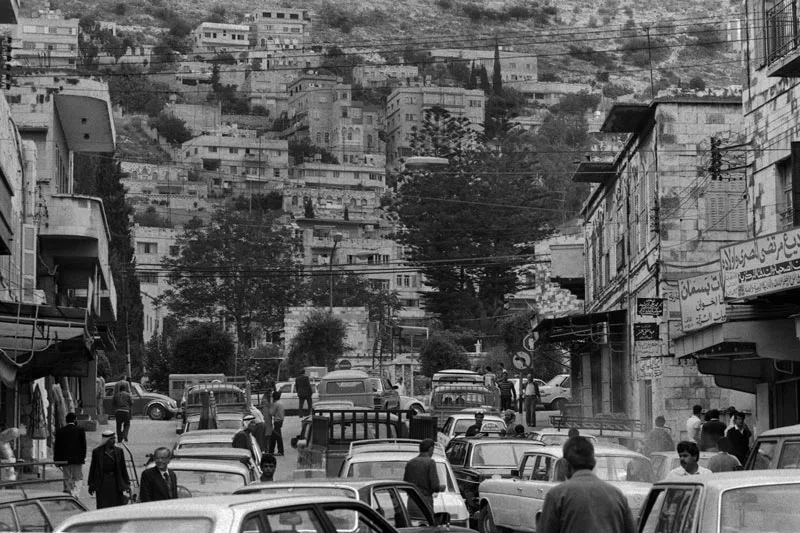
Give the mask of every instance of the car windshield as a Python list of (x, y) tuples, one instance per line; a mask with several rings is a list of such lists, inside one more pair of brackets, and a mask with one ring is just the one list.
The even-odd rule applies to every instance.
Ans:
[(165, 517), (159, 518), (150, 518), (104, 521), (95, 521), (88, 523), (74, 525), (64, 530), (73, 533), (150, 533), (154, 531), (168, 531), (172, 533), (211, 533), (213, 529), (213, 522), (208, 518), (186, 517), (177, 518)]
[(225, 440), (227, 441), (203, 442), (199, 442), (191, 441), (178, 444), (177, 449), (186, 449), (209, 448), (219, 448), (232, 447), (232, 440)]
[(502, 442), (487, 444), (481, 444), (475, 447), (472, 457), (472, 466), (479, 467), (499, 467), (516, 468), (519, 464), (524, 453), (538, 446), (536, 443), (528, 443), (524, 442)]
[(560, 386), (565, 377), (561, 375), (557, 375), (549, 380), (546, 384), (548, 386)]
[(175, 461), (169, 467), (175, 472), (179, 489), (179, 497), (193, 497), (229, 494), (247, 484), (247, 480), (243, 474), (226, 472), (198, 470), (183, 470), (177, 467), (173, 468)]
[(722, 494), (719, 520), (721, 533), (756, 533), (760, 532), (781, 533), (795, 533), (800, 531), (800, 515), (795, 506), (800, 497), (800, 484), (784, 484), (753, 487), (748, 487), (726, 491)]
[(652, 468), (648, 459), (641, 457), (608, 455), (606, 456), (596, 456), (596, 464), (594, 471), (598, 478), (607, 481), (623, 481), (652, 482)]
[[(367, 478), (372, 479), (403, 480), (405, 472), (405, 467), (408, 462), (407, 460), (385, 461), (373, 461), (352, 463), (347, 472), (346, 477), (351, 478)], [(455, 485), (444, 462), (436, 461), (437, 472), (440, 482), (446, 481), (447, 490), (454, 490)]]
[[(457, 434), (464, 434), (475, 422), (474, 417), (469, 419), (461, 419), (455, 422), (454, 433)], [(499, 431), (505, 429), (505, 424), (499, 421), (493, 420), (485, 420), (482, 425), (482, 429), (486, 431)]]

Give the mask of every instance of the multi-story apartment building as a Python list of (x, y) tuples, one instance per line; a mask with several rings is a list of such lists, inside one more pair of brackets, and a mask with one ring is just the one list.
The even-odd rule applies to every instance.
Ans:
[(42, 68), (76, 68), (78, 56), (79, 19), (65, 19), (60, 11), (55, 11), (40, 11), (36, 18), (20, 18), (18, 24), (8, 25), (3, 25), (1, 32), (10, 34), (14, 40), (13, 58), (24, 66)]
[[(531, 53), (502, 50), (498, 52), (501, 71), (501, 77), (503, 81), (525, 81), (538, 79), (538, 64), (537, 57)], [(494, 50), (452, 49), (434, 49), (427, 54), (434, 62), (443, 64), (452, 63), (461, 63), (470, 68), (483, 66), (491, 77), (494, 68), (495, 54)]]
[(335, 76), (307, 73), (294, 80), (288, 87), (289, 97), (288, 103), (289, 107), (288, 116), (291, 122), (290, 127), (282, 133), (282, 137), (289, 139), (309, 138), (315, 145), (328, 149), (341, 163), (370, 165), (377, 155), (383, 153), (384, 146), (379, 134), (383, 126), (383, 114), (380, 108), (353, 101), (351, 85), (342, 83)]
[[(54, 401), (49, 387), (63, 377), (75, 401), (90, 417), (96, 414), (96, 374), (97, 352), (112, 345), (105, 331), (116, 319), (117, 306), (116, 291), (109, 263), (109, 229), (102, 201), (98, 198), (75, 194), (74, 158), (79, 153), (114, 152), (115, 140), (109, 95), (105, 82), (75, 76), (65, 71), (57, 74), (18, 73), (16, 85), (0, 104), (0, 127), (7, 142), (1, 143), (0, 156), (4, 187), (0, 187), (0, 208), (5, 224), (0, 224), (0, 241), (4, 229), (17, 235), (7, 247), (9, 257), (0, 260), (4, 281), (0, 296), (0, 348), (18, 364), (5, 368), (0, 393), (0, 416), (6, 426), (27, 427), (38, 413), (46, 413), (42, 406)], [(19, 442), (23, 457), (41, 457), (42, 447), (27, 437)], [(33, 410), (22, 410), (21, 405), (34, 405)]]
[(299, 9), (269, 8), (265, 6), (251, 14), (250, 31), (251, 44), (253, 48), (265, 50), (302, 50), (308, 47), (311, 41), (311, 31), (312, 23), (310, 13), (306, 10)]
[(243, 25), (208, 22), (204, 22), (192, 31), (192, 39), (195, 52), (227, 52), (232, 53), (244, 51), (249, 48), (249, 41), (250, 27), (247, 25)]
[(513, 88), (523, 94), (529, 104), (543, 105), (548, 107), (557, 104), (564, 96), (584, 92), (590, 93), (595, 92), (599, 94), (598, 90), (593, 88), (588, 84), (557, 82), (549, 82), (537, 81), (536, 79), (513, 84)]
[(399, 158), (411, 155), (410, 141), (415, 129), (423, 124), (425, 110), (435, 107), (443, 108), (455, 117), (465, 117), (474, 129), (481, 130), (485, 117), (485, 96), (482, 90), (471, 90), (453, 87), (442, 87), (423, 86), (419, 87), (403, 87), (394, 90), (387, 99), (385, 117), (387, 165), (395, 165)]
[(355, 85), (359, 85), (363, 87), (381, 87), (408, 84), (410, 80), (416, 80), (419, 76), (419, 67), (415, 65), (393, 64), (366, 64), (353, 67), (353, 80)]
[[(739, 153), (746, 163), (740, 198), (747, 209), (744, 218), (748, 230), (740, 243), (721, 247), (715, 255), (714, 274), (717, 280), (708, 294), (700, 293), (708, 319), (697, 323), (695, 328), (676, 341), (675, 352), (678, 357), (696, 360), (699, 368), (725, 387), (756, 393), (756, 431), (797, 423), (800, 413), (800, 344), (798, 337), (800, 310), (797, 252), (800, 239), (800, 135), (800, 120), (794, 111), (800, 101), (800, 23), (797, 0), (756, 1), (745, 4), (745, 18), (742, 28), (746, 78), (743, 92), (744, 130), (747, 136), (739, 143), (721, 142), (722, 163)], [(704, 288), (695, 283), (690, 289)]]
[(159, 227), (148, 227), (137, 224), (133, 226), (132, 237), (134, 242), (135, 258), (142, 297), (143, 311), (143, 338), (145, 342), (163, 331), (163, 319), (167, 314), (164, 309), (157, 304), (158, 300), (170, 287), (161, 265), (162, 258), (179, 256), (177, 240), (180, 229)]
[[(712, 260), (721, 245), (743, 239), (747, 234), (744, 161), (729, 154), (719, 159), (719, 147), (739, 145), (743, 139), (740, 95), (715, 97), (678, 94), (654, 100), (651, 104), (617, 104), (610, 110), (600, 131), (629, 136), (612, 162), (592, 161), (581, 163), (573, 179), (595, 185), (583, 209), (585, 245), (586, 301), (584, 314), (550, 318), (539, 323), (540, 341), (570, 348), (574, 403), (578, 403), (583, 417), (615, 412), (640, 421), (643, 430), (651, 427), (655, 417), (663, 414), (676, 439), (684, 438), (683, 423), (695, 403), (711, 409), (734, 405), (745, 412), (755, 409), (755, 396), (725, 389), (691, 359), (678, 358), (680, 338), (707, 320), (720, 320), (717, 296), (710, 287), (719, 286)], [(706, 276), (703, 288), (693, 292), (692, 315), (682, 314), (683, 302), (694, 289), (685, 289), (695, 276)]]
[(121, 168), (126, 175), (121, 181), (126, 190), (126, 197), (137, 213), (141, 214), (152, 209), (169, 222), (180, 224), (187, 222), (185, 213), (200, 213), (211, 209), (208, 197), (209, 185), (204, 181), (190, 181), (188, 169), (170, 164), (164, 165), (130, 162), (122, 161)]

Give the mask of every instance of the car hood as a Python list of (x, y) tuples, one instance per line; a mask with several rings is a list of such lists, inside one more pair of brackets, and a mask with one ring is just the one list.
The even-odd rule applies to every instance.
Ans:
[(158, 393), (149, 392), (142, 396), (148, 400), (160, 400), (166, 403), (170, 403), (174, 401), (173, 399), (166, 395)]
[(626, 498), (634, 516), (638, 516), (639, 511), (644, 503), (649, 492), (652, 487), (652, 484), (639, 482), (622, 482), (608, 482), (619, 489)]
[(464, 501), (458, 493), (445, 492), (443, 493), (436, 493), (434, 497), (434, 513), (445, 512), (451, 514), (451, 520), (464, 520), (468, 518), (468, 512)]

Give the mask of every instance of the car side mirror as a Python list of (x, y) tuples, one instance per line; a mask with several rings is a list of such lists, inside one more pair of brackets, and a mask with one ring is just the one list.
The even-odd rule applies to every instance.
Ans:
[(397, 390), (399, 390), (399, 386), (398, 385), (394, 385), (393, 384), (392, 389)]
[(435, 521), (437, 526), (444, 526), (449, 525), (451, 521), (451, 517), (450, 513), (446, 512), (439, 512), (434, 514)]
[(510, 471), (510, 475), (513, 477), (519, 477), (520, 473), (519, 474), (519, 469), (513, 469)]

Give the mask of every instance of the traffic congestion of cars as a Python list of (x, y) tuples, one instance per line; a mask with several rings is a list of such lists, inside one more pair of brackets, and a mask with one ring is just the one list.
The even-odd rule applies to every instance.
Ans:
[[(490, 414), (494, 405), (465, 407), (456, 413), (448, 403), (443, 423), (435, 405), (427, 407), (434, 412), (386, 409), (387, 392), (394, 390), (388, 381), (368, 392), (373, 383), (352, 372), (335, 375), (340, 393), (315, 403), (313, 413), (302, 418), (300, 433), (290, 442), (298, 451), (293, 481), (261, 481), (262, 450), (254, 438), (248, 451), (230, 445), (237, 430), (222, 421), (243, 421), (239, 403), (244, 391), (224, 386), (222, 408), (216, 430), (200, 422), (208, 413), (191, 412), (200, 399), (184, 403), (183, 429), (173, 445), (169, 469), (176, 474), (178, 499), (88, 512), (80, 502), (62, 494), (16, 495), (10, 491), (0, 502), (0, 531), (33, 530), (126, 532), (131, 531), (213, 531), (283, 533), (309, 532), (340, 533), (466, 533), (476, 528), (480, 533), (536, 532), (546, 495), (569, 477), (562, 446), (570, 436), (568, 429), (542, 427), (518, 433), (499, 416)], [(646, 456), (619, 443), (633, 440), (616, 438), (611, 434), (579, 430), (594, 446), (594, 475), (618, 488), (638, 520), (638, 532), (788, 533), (800, 531), (800, 514), (795, 509), (800, 490), (797, 451), (800, 447), (800, 425), (762, 433), (743, 468), (756, 471), (687, 476), (675, 480), (669, 473), (683, 464), (677, 451), (658, 451)], [(436, 441), (431, 454), (442, 490), (436, 492), (430, 509), (419, 487), (404, 481), (405, 465), (419, 453), (422, 437)], [(461, 371), (438, 384), (447, 393), (473, 393), (483, 387)], [(697, 463), (705, 466), (713, 454), (702, 452)], [(29, 524), (32, 509), (39, 510), (38, 522)], [(483, 401), (491, 398), (491, 393), (475, 395)]]

